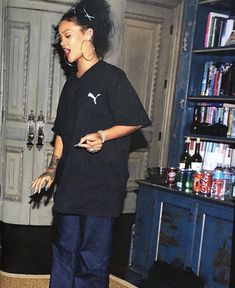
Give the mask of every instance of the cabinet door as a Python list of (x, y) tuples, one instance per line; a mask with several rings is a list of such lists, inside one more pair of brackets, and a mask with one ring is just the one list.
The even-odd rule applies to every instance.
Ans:
[(194, 271), (200, 276), (206, 280), (206, 288), (212, 287), (225, 288), (229, 287), (230, 274), (233, 232), (233, 213), (234, 208), (230, 207), (219, 207), (202, 204), (204, 205), (199, 205), (195, 237), (194, 264)]
[(22, 9), (13, 9), (9, 8), (7, 14), (6, 48), (5, 79), (5, 83), (4, 96), (6, 108), (4, 134), (4, 155), (5, 163), (4, 180), (2, 216), (2, 220), (7, 223), (29, 224), (30, 214), (30, 205), (28, 204), (30, 192), (29, 187), (32, 180), (33, 170), (33, 150), (28, 150), (26, 143), (28, 128), (27, 118), (32, 109), (34, 114), (36, 110), (37, 84), (38, 76), (39, 50), (40, 18), (40, 13), (36, 11), (29, 11)]
[[(28, 204), (31, 192), (29, 187), (33, 179), (41, 174), (47, 166), (51, 156), (53, 148), (50, 143), (53, 139), (53, 133), (50, 131), (56, 115), (56, 110), (60, 93), (65, 77), (60, 67), (59, 60), (55, 53), (53, 46), (54, 38), (54, 30), (53, 26), (57, 25), (61, 16), (59, 13), (46, 12), (23, 9), (17, 9), (9, 8), (8, 15), (7, 47), (6, 49), (7, 59), (6, 63), (7, 71), (5, 90), (6, 108), (5, 135), (5, 187), (3, 203), (2, 220), (7, 223), (18, 224), (50, 225), (52, 220), (52, 211), (51, 213), (52, 200), (46, 208), (42, 203), (39, 209), (32, 209), (32, 205)], [(28, 116), (32, 110), (35, 117), (33, 127), (33, 134), (34, 136), (32, 148), (28, 149), (26, 145), (28, 132)], [(37, 147), (38, 139), (38, 117), (41, 113), (44, 116), (43, 131), (44, 138), (42, 147)]]
[(193, 233), (195, 225), (195, 219), (196, 207), (195, 203), (188, 198), (179, 194), (168, 193), (164, 192), (158, 194), (158, 210), (160, 211), (158, 229), (156, 252), (156, 260), (164, 261), (175, 266), (179, 268), (183, 268), (191, 266), (192, 262), (193, 240)]
[(133, 243), (133, 248), (131, 258), (131, 265), (140, 270), (147, 272), (150, 267), (154, 261), (155, 257), (155, 249), (156, 245), (154, 245), (157, 232), (157, 228), (155, 222), (158, 217), (159, 213), (156, 209), (156, 194), (153, 189), (143, 186), (141, 186), (138, 192), (137, 203), (136, 218), (135, 223)]

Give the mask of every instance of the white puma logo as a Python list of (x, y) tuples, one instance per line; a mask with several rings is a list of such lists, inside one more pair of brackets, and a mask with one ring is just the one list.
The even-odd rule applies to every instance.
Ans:
[(95, 96), (91, 93), (89, 93), (88, 96), (89, 97), (93, 99), (95, 105), (96, 103), (97, 105), (97, 98), (102, 95), (100, 94), (99, 94), (96, 96)]

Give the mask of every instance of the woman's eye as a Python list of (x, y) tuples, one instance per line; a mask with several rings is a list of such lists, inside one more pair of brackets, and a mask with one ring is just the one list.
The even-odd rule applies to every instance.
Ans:
[(65, 38), (68, 38), (66, 39), (70, 38), (71, 35), (65, 35)]

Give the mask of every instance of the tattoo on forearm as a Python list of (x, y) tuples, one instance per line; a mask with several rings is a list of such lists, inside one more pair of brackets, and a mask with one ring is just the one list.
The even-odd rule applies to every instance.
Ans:
[(52, 170), (52, 171), (57, 169), (58, 164), (60, 159), (55, 155), (53, 155), (50, 163), (48, 167), (48, 170)]

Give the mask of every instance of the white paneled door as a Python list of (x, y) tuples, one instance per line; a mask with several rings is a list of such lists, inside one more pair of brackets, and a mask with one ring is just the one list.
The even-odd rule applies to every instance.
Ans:
[(15, 8), (8, 8), (7, 15), (7, 23), (6, 30), (4, 95), (5, 103), (4, 140), (3, 148), (4, 163), (3, 192), (2, 221), (6, 223), (16, 224), (49, 225), (52, 220), (51, 209), (52, 201), (47, 206), (41, 205), (40, 209), (32, 209), (32, 206), (28, 204), (31, 192), (29, 187), (33, 179), (42, 173), (47, 166), (51, 156), (53, 148), (51, 142), (53, 139), (53, 134), (51, 128), (55, 118), (57, 105), (61, 89), (65, 80), (65, 77), (60, 67), (59, 58), (55, 51), (53, 46), (54, 40), (54, 28), (58, 23), (61, 15), (57, 13)]

